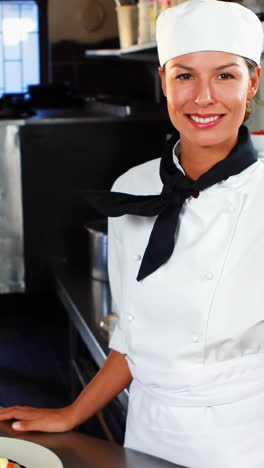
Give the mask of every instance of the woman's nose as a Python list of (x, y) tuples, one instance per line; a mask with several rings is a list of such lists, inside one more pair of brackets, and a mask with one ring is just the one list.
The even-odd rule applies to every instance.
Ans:
[(214, 103), (213, 91), (210, 86), (211, 85), (207, 82), (203, 82), (198, 84), (195, 91), (194, 102), (199, 105), (202, 106), (206, 106), (209, 104)]

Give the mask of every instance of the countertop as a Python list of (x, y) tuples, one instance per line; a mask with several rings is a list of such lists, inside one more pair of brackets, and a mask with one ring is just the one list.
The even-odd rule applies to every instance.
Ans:
[(166, 110), (157, 105), (149, 103), (150, 104), (121, 103), (91, 100), (88, 99), (86, 105), (61, 108), (34, 109), (34, 115), (6, 117), (0, 118), (0, 126), (10, 124), (21, 126), (22, 125), (56, 124), (60, 123), (87, 122), (108, 121), (112, 122), (114, 121), (121, 122), (119, 121), (129, 122), (135, 120), (149, 121), (162, 120), (168, 120), (168, 116)]
[(7, 422), (0, 422), (0, 437), (10, 437), (32, 442), (46, 447), (54, 452), (61, 460), (64, 468), (168, 468), (172, 467), (179, 468), (183, 468), (178, 465), (132, 450), (124, 448), (112, 442), (97, 439), (87, 435), (75, 431), (71, 431), (64, 433), (51, 433), (33, 432), (17, 433), (11, 427), (11, 423)]

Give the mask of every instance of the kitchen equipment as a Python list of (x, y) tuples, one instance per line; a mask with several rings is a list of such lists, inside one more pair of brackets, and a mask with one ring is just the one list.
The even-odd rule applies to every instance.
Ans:
[(107, 219), (100, 219), (91, 221), (85, 225), (85, 229), (88, 235), (88, 241), (89, 269), (91, 277), (98, 280), (103, 281), (108, 281), (107, 259), (108, 247), (107, 223)]
[(122, 5), (120, 6), (116, 6), (117, 20), (119, 36), (120, 48), (126, 48), (131, 46), (137, 43), (138, 33), (138, 10), (137, 5)]
[(73, 102), (72, 87), (70, 83), (66, 82), (62, 83), (53, 83), (38, 85), (28, 85), (28, 93), (30, 97), (30, 101), (32, 106), (38, 108), (63, 108), (70, 107)]
[(22, 197), (21, 164), (21, 150), (19, 138), (20, 128), (23, 124), (23, 120), (17, 120), (12, 122), (8, 120), (1, 120), (0, 127), (0, 226), (0, 260), (1, 264), (0, 275), (0, 294), (24, 292), (25, 288), (25, 284), (24, 249), (24, 239), (23, 220)]
[(116, 117), (128, 118), (128, 117), (144, 115), (153, 115), (159, 111), (161, 116), (167, 116), (167, 109), (165, 106), (165, 101), (158, 103), (147, 101), (142, 100), (142, 99), (129, 96), (121, 96), (123, 95), (116, 96), (105, 94), (95, 94), (83, 98), (83, 106), (85, 110), (90, 113), (93, 112), (103, 114), (113, 115)]
[(152, 26), (153, 4), (155, 7), (156, 3), (155, 2), (147, 1), (139, 1), (138, 6), (138, 38), (137, 42), (138, 44), (142, 44), (150, 42), (154, 39), (155, 40), (156, 39), (152, 36), (152, 32), (151, 28)]
[(35, 115), (35, 111), (32, 107), (29, 97), (27, 93), (4, 93), (0, 99), (0, 118), (9, 119), (13, 118), (14, 119), (19, 119), (19, 118), (23, 119)]
[(85, 109), (90, 112), (97, 112), (105, 114), (115, 115), (117, 117), (127, 117), (132, 114), (132, 110), (131, 105), (127, 102), (129, 102), (129, 98), (127, 96), (126, 101), (120, 101), (120, 96), (116, 97), (104, 95), (96, 95), (94, 96), (86, 96), (84, 99), (85, 105)]

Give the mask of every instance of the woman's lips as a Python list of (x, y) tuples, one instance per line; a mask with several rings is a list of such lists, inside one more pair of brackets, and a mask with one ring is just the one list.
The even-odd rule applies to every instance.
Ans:
[(224, 114), (186, 114), (187, 117), (193, 125), (195, 127), (201, 129), (205, 129), (214, 127), (216, 125), (221, 122), (224, 116)]

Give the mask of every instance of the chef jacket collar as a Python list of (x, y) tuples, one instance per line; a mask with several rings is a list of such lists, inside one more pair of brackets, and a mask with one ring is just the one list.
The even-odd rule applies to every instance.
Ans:
[(182, 166), (181, 166), (179, 157), (180, 155), (180, 138), (176, 143), (174, 147), (173, 148), (173, 160), (177, 168), (185, 175), (187, 175), (186, 174)]

